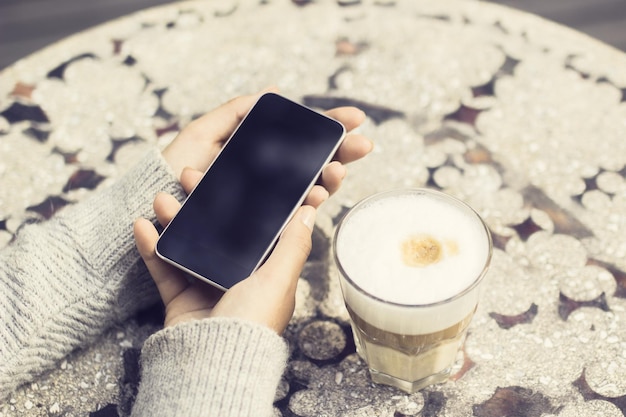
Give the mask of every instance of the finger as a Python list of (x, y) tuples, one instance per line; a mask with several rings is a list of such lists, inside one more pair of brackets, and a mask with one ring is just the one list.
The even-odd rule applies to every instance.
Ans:
[(190, 123), (163, 151), (163, 156), (179, 179), (184, 167), (190, 166), (197, 170), (204, 171), (217, 154), (222, 144), (229, 136), (259, 97), (264, 92), (277, 90), (270, 88), (256, 94), (237, 97)]
[(158, 258), (156, 254), (155, 247), (158, 237), (158, 233), (153, 224), (146, 219), (140, 218), (134, 224), (133, 230), (137, 248), (149, 271), (158, 289), (163, 301), (166, 306), (177, 296), (187, 288), (188, 284), (182, 272)]
[(269, 258), (265, 263), (255, 274), (260, 275), (261, 279), (270, 280), (285, 286), (294, 291), (299, 277), (303, 267), (310, 253), (312, 245), (311, 236), (315, 221), (316, 212), (315, 208), (308, 206), (302, 206), (300, 208), (284, 230), (277, 244)]
[(363, 135), (353, 133), (346, 136), (340, 147), (334, 157), (334, 159), (339, 161), (344, 164), (352, 162), (362, 158), (373, 150), (374, 145), (373, 142)]
[(176, 214), (180, 208), (181, 204), (171, 195), (166, 193), (158, 193), (155, 198), (153, 205), (154, 210), (158, 221), (163, 227), (167, 226), (171, 220)]
[(329, 193), (325, 187), (321, 185), (315, 185), (311, 190), (305, 199), (302, 205), (309, 205), (316, 208), (318, 207), (329, 198)]
[(343, 124), (347, 131), (350, 131), (362, 124), (366, 118), (366, 114), (361, 110), (355, 107), (340, 107), (329, 110), (325, 112), (326, 115), (339, 121)]
[(324, 168), (322, 172), (321, 179), (322, 184), (330, 195), (334, 194), (340, 187), (342, 182), (345, 177), (347, 172), (345, 167), (341, 163), (337, 161), (333, 161)]
[(182, 171), (180, 181), (182, 186), (185, 192), (188, 194), (193, 190), (203, 176), (203, 172), (197, 170), (193, 168), (187, 167)]
[(277, 92), (277, 88), (271, 87), (263, 90), (255, 94), (241, 96), (234, 98), (223, 104), (214, 110), (197, 119), (189, 125), (190, 133), (199, 135), (204, 138), (209, 130), (212, 136), (218, 141), (222, 141), (228, 138), (260, 96), (270, 91)]

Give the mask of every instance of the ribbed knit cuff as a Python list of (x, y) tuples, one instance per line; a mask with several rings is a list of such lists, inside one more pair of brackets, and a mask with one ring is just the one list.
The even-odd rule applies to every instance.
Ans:
[(223, 318), (213, 318), (182, 323), (156, 333), (147, 340), (142, 351), (142, 378), (132, 416), (153, 416), (253, 416), (258, 417), (271, 416), (274, 396), (286, 363), (288, 352), (286, 342), (272, 330), (263, 326), (242, 320)]
[(153, 219), (152, 204), (155, 194), (159, 191), (171, 192), (181, 199), (184, 195), (177, 180), (157, 150), (151, 152), (132, 169), (109, 188), (101, 190), (78, 204), (67, 206), (46, 222), (25, 226), (18, 235), (15, 241), (0, 253), (0, 316), (2, 320), (0, 331), (0, 400), (13, 389), (45, 370), (73, 350), (90, 342), (115, 321), (121, 319), (158, 300), (158, 294), (135, 247), (132, 230), (134, 220), (141, 216)]

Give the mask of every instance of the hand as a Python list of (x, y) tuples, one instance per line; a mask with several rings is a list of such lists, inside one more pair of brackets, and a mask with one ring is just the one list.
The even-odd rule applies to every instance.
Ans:
[[(231, 100), (223, 105), (190, 123), (172, 142), (163, 152), (163, 156), (174, 171), (179, 180), (184, 168), (189, 167), (199, 171), (197, 180), (213, 161), (222, 146), (261, 94), (271, 91), (276, 92), (276, 89), (268, 89), (254, 95), (242, 96)], [(333, 161), (324, 168), (320, 179), (320, 183), (313, 188), (304, 203), (317, 207), (332, 194), (339, 189), (342, 180), (346, 174), (344, 164), (360, 159), (372, 150), (373, 146), (372, 142), (363, 135), (350, 132), (361, 124), (365, 119), (365, 114), (359, 109), (352, 107), (343, 107), (329, 110), (327, 115), (340, 121), (349, 132), (337, 152)]]
[[(189, 281), (182, 271), (160, 260), (155, 253), (155, 245), (158, 238), (158, 233), (152, 223), (145, 219), (136, 220), (134, 231), (138, 249), (148, 268), (156, 284), (165, 305), (165, 326), (171, 326), (184, 321), (214, 317), (229, 317), (243, 319), (265, 325), (280, 334), (284, 331), (293, 313), (297, 281), (311, 249), (311, 234), (315, 220), (316, 210), (310, 206), (301, 206), (283, 232), (276, 246), (267, 261), (248, 278), (240, 282), (225, 292), (199, 280)], [(161, 192), (155, 200), (154, 207), (159, 221), (164, 227), (178, 211), (180, 204), (173, 196)], [(192, 178), (196, 176), (188, 169), (183, 172), (183, 181), (185, 190), (193, 188)]]
[[(293, 313), (297, 281), (311, 249), (311, 234), (315, 219), (316, 207), (339, 188), (346, 172), (343, 164), (361, 158), (373, 148), (371, 142), (362, 135), (349, 133), (335, 156), (335, 160), (324, 169), (321, 178), (321, 184), (314, 187), (302, 206), (285, 229), (272, 253), (264, 265), (246, 279), (235, 285), (225, 293), (199, 280), (189, 281), (182, 271), (160, 260), (155, 253), (155, 245), (159, 234), (148, 220), (140, 219), (135, 223), (134, 232), (138, 249), (156, 283), (166, 308), (165, 326), (169, 326), (189, 320), (220, 316), (241, 318), (267, 326), (280, 334), (284, 331)], [(164, 157), (179, 176), (182, 185), (187, 193), (191, 191), (228, 137), (259, 96), (245, 96), (233, 100), (191, 123), (164, 151)], [(154, 207), (159, 223), (165, 227), (178, 211), (180, 204), (172, 195), (161, 193), (155, 198)], [(343, 123), (349, 132), (363, 122), (365, 115), (358, 109), (347, 107), (330, 110), (327, 114)]]

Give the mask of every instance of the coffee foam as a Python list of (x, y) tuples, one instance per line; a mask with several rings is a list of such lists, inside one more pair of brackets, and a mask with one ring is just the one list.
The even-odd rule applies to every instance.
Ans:
[[(432, 305), (449, 299), (466, 290), (482, 275), (490, 255), (490, 245), (488, 233), (479, 217), (465, 205), (440, 193), (421, 192), (417, 190), (380, 199), (371, 199), (344, 219), (336, 237), (336, 256), (343, 271), (360, 290), (347, 282), (342, 282), (346, 302), (365, 320), (383, 329), (414, 334), (435, 331), (462, 319), (475, 308), (478, 297), (477, 291), (451, 303)], [(436, 256), (426, 262), (407, 260), (407, 251), (422, 247), (423, 238), (438, 244)], [(409, 309), (417, 322), (410, 324), (391, 323), (397, 319), (404, 321)], [(372, 294), (377, 300), (372, 301), (365, 293)], [(408, 306), (425, 306), (419, 310)], [(432, 313), (438, 318), (434, 324)]]

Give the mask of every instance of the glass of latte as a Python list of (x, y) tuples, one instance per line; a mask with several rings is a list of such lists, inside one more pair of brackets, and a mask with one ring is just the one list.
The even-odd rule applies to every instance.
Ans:
[(340, 273), (341, 288), (350, 317), (358, 353), (367, 362), (373, 382), (392, 385), (410, 394), (429, 385), (447, 381), (479, 300), (480, 288), (491, 258), (492, 242), (488, 229), (478, 214), (462, 201), (441, 192), (425, 189), (407, 189), (380, 193), (361, 201), (346, 214), (337, 227), (333, 243), (334, 256)]

